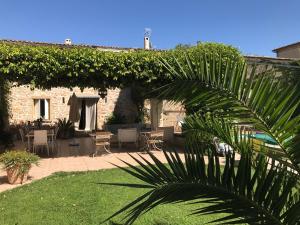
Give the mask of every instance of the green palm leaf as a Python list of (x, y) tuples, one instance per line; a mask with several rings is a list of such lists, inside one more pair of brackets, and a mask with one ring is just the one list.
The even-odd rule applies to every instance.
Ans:
[[(193, 53), (180, 60), (174, 59), (169, 62), (162, 58), (162, 62), (172, 75), (174, 81), (160, 89), (160, 97), (184, 104), (189, 111), (183, 127), (187, 142), (183, 160), (177, 152), (164, 152), (168, 165), (163, 164), (150, 152), (151, 162), (142, 157), (138, 158), (130, 156), (138, 163), (139, 167), (127, 164), (131, 168), (120, 168), (146, 183), (142, 185), (128, 185), (128, 187), (149, 187), (149, 191), (117, 212), (110, 218), (125, 213), (125, 224), (131, 224), (142, 214), (161, 204), (184, 202), (190, 202), (196, 206), (199, 202), (211, 203), (207, 206), (197, 209), (191, 213), (197, 215), (228, 213), (225, 217), (212, 221), (220, 224), (237, 224), (241, 223), (258, 224), (279, 224), (296, 225), (300, 224), (300, 185), (299, 181), (300, 167), (300, 154), (298, 148), (300, 141), (300, 116), (295, 116), (295, 111), (299, 104), (299, 95), (294, 87), (286, 87), (281, 84), (271, 70), (256, 73), (255, 66), (249, 71), (244, 62), (236, 61), (218, 56)], [(252, 129), (259, 129), (272, 137), (279, 144), (280, 149), (254, 144), (250, 131), (240, 125), (251, 125)], [(215, 147), (212, 141), (213, 137), (217, 137), (233, 148), (233, 152), (225, 155), (224, 166), (221, 166)], [(236, 158), (237, 152), (240, 158)]]
[[(226, 224), (244, 223), (257, 224), (296, 224), (300, 222), (300, 216), (296, 210), (299, 209), (299, 202), (286, 201), (293, 197), (297, 181), (296, 175), (288, 174), (286, 167), (281, 164), (275, 164), (274, 161), (268, 166), (266, 157), (260, 154), (252, 161), (252, 153), (250, 148), (247, 153), (242, 154), (240, 160), (236, 162), (234, 154), (226, 156), (226, 164), (221, 169), (218, 157), (214, 154), (214, 150), (208, 151), (208, 164), (205, 166), (205, 157), (203, 153), (203, 149), (198, 151), (194, 149), (188, 150), (185, 154), (185, 164), (176, 153), (164, 152), (169, 162), (169, 166), (161, 163), (151, 152), (150, 155), (155, 163), (151, 166), (141, 172), (141, 167), (131, 166), (133, 175), (139, 179), (150, 180), (155, 173), (159, 178), (156, 183), (149, 182), (149, 190), (148, 192), (113, 215), (114, 216), (125, 212), (125, 224), (131, 224), (142, 214), (161, 204), (185, 202), (191, 201), (196, 205), (200, 202), (213, 203), (208, 206), (197, 209), (191, 213), (199, 215), (219, 213), (228, 213), (230, 215), (213, 222), (218, 222)], [(137, 162), (143, 169), (147, 165), (142, 156)], [(137, 187), (148, 187), (144, 185), (137, 184)], [(122, 169), (128, 172), (128, 168), (120, 168)], [(290, 217), (297, 218), (291, 221)], [(127, 186), (133, 187), (131, 183)], [(131, 157), (136, 161), (136, 157)], [(234, 166), (238, 162), (237, 168)], [(164, 173), (164, 177), (160, 176)]]
[(228, 117), (233, 118), (240, 123), (252, 124), (254, 128), (263, 131), (272, 137), (278, 144), (281, 148), (281, 152), (289, 161), (300, 174), (300, 152), (297, 146), (300, 144), (300, 139), (297, 134), (300, 124), (300, 116), (293, 116), (299, 104), (300, 100), (299, 93), (295, 86), (287, 86), (287, 84), (282, 84), (271, 70), (264, 72), (257, 73), (255, 67), (249, 70), (244, 62), (228, 60), (225, 68), (217, 70), (224, 60), (220, 57), (197, 55), (193, 55), (188, 55), (183, 62), (176, 61), (172, 64), (162, 59), (163, 64), (173, 76), (173, 82), (160, 88), (160, 97), (169, 99), (173, 101), (182, 103), (194, 113), (203, 113), (210, 112), (217, 116), (225, 118)]

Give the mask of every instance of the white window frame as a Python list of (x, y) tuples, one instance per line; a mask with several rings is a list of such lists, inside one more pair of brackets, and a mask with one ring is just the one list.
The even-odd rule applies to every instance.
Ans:
[[(42, 118), (45, 120), (50, 120), (50, 99), (48, 98), (37, 98), (33, 99), (34, 101), (34, 118), (37, 119)], [(40, 108), (41, 101), (44, 101), (45, 102), (44, 106), (45, 116), (43, 117), (41, 115), (41, 106)]]

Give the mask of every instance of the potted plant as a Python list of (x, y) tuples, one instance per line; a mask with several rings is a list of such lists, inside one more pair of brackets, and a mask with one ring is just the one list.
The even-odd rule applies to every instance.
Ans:
[(62, 119), (58, 119), (58, 125), (59, 129), (58, 132), (58, 136), (63, 139), (67, 139), (74, 136), (75, 129), (74, 126), (73, 122), (70, 122), (72, 121), (66, 119), (66, 118)]
[(42, 117), (39, 118), (34, 121), (34, 126), (38, 129), (42, 129), (43, 119)]
[(28, 174), (30, 169), (33, 164), (38, 165), (39, 158), (36, 154), (30, 153), (24, 150), (15, 150), (13, 151), (8, 151), (0, 155), (0, 163), (3, 164), (3, 169), (5, 169), (7, 173), (8, 182), (11, 184), (17, 184), (22, 183), (27, 180)]

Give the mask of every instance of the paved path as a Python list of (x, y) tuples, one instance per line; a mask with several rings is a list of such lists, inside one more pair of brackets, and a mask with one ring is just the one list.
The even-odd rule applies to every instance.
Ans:
[[(135, 161), (126, 153), (113, 153), (108, 155), (98, 156), (93, 158), (87, 156), (69, 157), (49, 158), (41, 160), (39, 166), (33, 166), (29, 173), (29, 180), (23, 184), (26, 184), (36, 180), (46, 177), (56, 172), (65, 171), (65, 172), (78, 171), (88, 171), (113, 168), (116, 167), (110, 163), (120, 166), (127, 166), (119, 160), (121, 159), (125, 161), (136, 165)], [(7, 183), (6, 172), (1, 170), (0, 175), (0, 192), (14, 188), (21, 185), (12, 185)], [(166, 162), (163, 152), (154, 151), (154, 155), (163, 162)], [(143, 156), (151, 161), (149, 155), (143, 153)], [(222, 165), (225, 160), (221, 159), (220, 161)], [(132, 153), (132, 155), (137, 156), (137, 153)], [(184, 154), (180, 154), (181, 158)]]

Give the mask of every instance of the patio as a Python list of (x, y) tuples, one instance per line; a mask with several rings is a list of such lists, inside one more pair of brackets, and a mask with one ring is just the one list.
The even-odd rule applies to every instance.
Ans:
[[(149, 156), (139, 149), (135, 147), (135, 145), (130, 143), (122, 145), (121, 149), (119, 148), (117, 143), (112, 144), (111, 149), (111, 154), (109, 154), (100, 146), (96, 146), (92, 137), (78, 137), (70, 139), (59, 139), (57, 142), (57, 148), (50, 152), (50, 156), (48, 156), (46, 151), (39, 151), (38, 154), (41, 158), (39, 166), (33, 166), (30, 171), (29, 178), (25, 183), (31, 183), (31, 182), (48, 176), (56, 172), (65, 171), (65, 172), (76, 171), (86, 171), (104, 169), (114, 168), (114, 164), (120, 166), (124, 166), (126, 165), (119, 160), (121, 159), (135, 164), (128, 154), (129, 152), (136, 156), (140, 153), (147, 158), (149, 158)], [(22, 185), (12, 185), (7, 183), (6, 171), (2, 170), (0, 172), (0, 192), (14, 188)], [(13, 149), (23, 149), (25, 144), (20, 141), (15, 141)], [(166, 162), (163, 152), (159, 151), (152, 151), (155, 155), (164, 162)], [(92, 157), (92, 155), (97, 149), (97, 157)]]
[[(108, 169), (115, 168), (115, 165), (123, 167), (126, 166), (121, 160), (123, 160), (134, 165), (138, 164), (127, 154), (130, 153), (136, 157), (140, 154), (151, 162), (149, 155), (135, 148), (134, 144), (129, 144), (122, 146), (122, 149), (118, 149), (118, 145), (113, 145), (111, 149), (112, 154), (108, 154), (104, 149), (98, 151), (98, 155), (95, 157), (90, 157), (97, 147), (91, 137), (79, 137), (81, 138), (76, 138), (64, 140), (58, 140), (58, 149), (48, 157), (45, 151), (38, 155), (42, 157), (38, 166), (33, 166), (30, 171), (28, 179), (24, 184), (30, 183), (48, 176), (56, 172), (93, 171), (103, 169)], [(12, 189), (22, 185), (18, 184), (12, 185), (7, 183), (7, 178), (6, 171), (2, 170), (0, 172), (0, 192)], [(168, 163), (162, 151), (151, 151), (162, 163)], [(180, 136), (176, 135), (174, 141), (176, 145), (175, 149), (179, 151), (183, 149), (176, 144), (181, 141)], [(22, 148), (23, 144), (21, 141), (16, 141), (14, 149), (18, 149)], [(225, 162), (225, 157), (220, 157), (220, 162), (223, 166)], [(70, 146), (69, 143), (78, 143), (78, 146)], [(171, 150), (174, 146), (168, 146), (167, 149)], [(183, 160), (183, 153), (179, 153), (180, 156)], [(239, 159), (239, 155), (236, 155), (236, 159)], [(206, 162), (207, 158), (205, 158)]]

